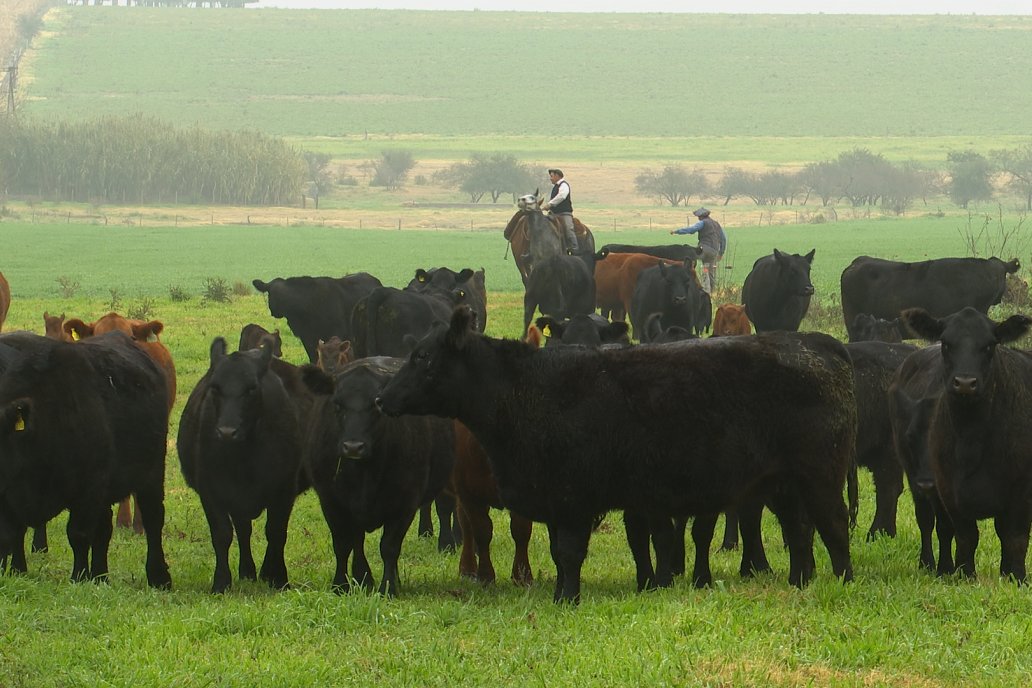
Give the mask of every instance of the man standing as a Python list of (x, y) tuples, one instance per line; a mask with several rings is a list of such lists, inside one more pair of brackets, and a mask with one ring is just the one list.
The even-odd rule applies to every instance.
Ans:
[(717, 283), (717, 270), (716, 265), (722, 257), (726, 248), (726, 236), (720, 224), (710, 217), (710, 211), (704, 207), (700, 207), (692, 213), (700, 220), (689, 226), (670, 231), (670, 234), (689, 234), (698, 233), (699, 237), (698, 247), (702, 250), (701, 261), (703, 265), (703, 272), (701, 281), (703, 289), (706, 293), (711, 294), (715, 291)]
[(577, 254), (579, 246), (574, 230), (573, 211), (570, 185), (565, 179), (562, 171), (556, 168), (548, 169), (549, 178), (553, 184), (549, 200), (541, 202), (541, 208), (543, 212), (551, 211), (557, 218), (564, 233), (567, 251), (571, 254)]

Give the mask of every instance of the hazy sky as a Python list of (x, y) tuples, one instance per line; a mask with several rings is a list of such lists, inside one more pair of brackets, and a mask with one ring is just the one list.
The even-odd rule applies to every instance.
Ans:
[(534, 12), (552, 11), (575, 12), (704, 12), (727, 13), (801, 13), (870, 14), (996, 14), (1027, 15), (1032, 14), (1032, 0), (866, 0), (860, 1), (822, 0), (258, 0), (257, 7), (322, 8), (380, 8), (389, 9), (500, 10)]

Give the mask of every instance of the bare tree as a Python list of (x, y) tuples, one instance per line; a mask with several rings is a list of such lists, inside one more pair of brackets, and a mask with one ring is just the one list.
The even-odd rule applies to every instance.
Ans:
[(635, 182), (636, 191), (641, 195), (657, 197), (661, 203), (665, 201), (675, 207), (683, 203), (687, 205), (692, 197), (704, 195), (708, 190), (708, 183), (704, 175), (698, 170), (688, 171), (681, 165), (665, 167), (661, 173), (655, 173), (650, 169), (646, 169), (636, 177)]

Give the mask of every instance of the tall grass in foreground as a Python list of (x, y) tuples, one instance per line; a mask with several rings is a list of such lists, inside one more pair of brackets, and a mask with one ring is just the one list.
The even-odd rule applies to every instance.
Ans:
[[(738, 552), (713, 555), (714, 587), (699, 592), (681, 580), (672, 589), (635, 595), (634, 573), (619, 514), (610, 514), (592, 540), (583, 575), (583, 603), (573, 610), (551, 604), (554, 574), (543, 526), (536, 529), (530, 553), (536, 584), (523, 590), (505, 580), (513, 552), (504, 512), (495, 512), (494, 558), (500, 581), (490, 589), (457, 577), (457, 555), (439, 555), (433, 542), (409, 534), (401, 558), (402, 594), (396, 599), (329, 593), (333, 560), (327, 528), (313, 493), (301, 496), (291, 521), (286, 556), (293, 589), (280, 593), (238, 581), (225, 596), (208, 595), (214, 561), (201, 503), (180, 477), (174, 441), (184, 400), (206, 368), (210, 339), (219, 334), (232, 341), (246, 322), (275, 326), (260, 295), (237, 296), (228, 305), (200, 300), (203, 277), (218, 275), (230, 281), (290, 274), (339, 274), (365, 268), (397, 286), (417, 267), (486, 265), (491, 333), (515, 337), (522, 307), (513, 266), (502, 260), (497, 236), (232, 228), (191, 232), (3, 224), (7, 254), (0, 268), (11, 282), (14, 299), (6, 329), (41, 330), (43, 309), (91, 318), (103, 314), (110, 285), (153, 298), (153, 316), (163, 320), (179, 374), (179, 399), (173, 411), (166, 474), (166, 546), (174, 591), (149, 591), (143, 575), (144, 541), (119, 529), (112, 544), (110, 585), (72, 584), (63, 515), (50, 525), (51, 552), (30, 555), (28, 576), (0, 576), (0, 686), (170, 685), (201, 686), (361, 685), (436, 686), (664, 685), (1009, 686), (1023, 684), (1032, 670), (1032, 601), (1028, 590), (998, 579), (999, 547), (991, 525), (983, 522), (976, 581), (937, 579), (917, 570), (918, 539), (909, 492), (900, 497), (899, 537), (868, 543), (862, 539), (875, 509), (870, 475), (861, 471), (861, 511), (851, 542), (856, 580), (847, 586), (832, 577), (826, 552), (817, 540), (817, 579), (802, 592), (787, 586), (788, 562), (776, 527), (768, 516), (764, 536), (775, 573), (749, 581), (738, 578)], [(776, 229), (778, 247), (795, 252), (817, 248), (819, 306), (805, 325), (835, 333), (841, 324), (833, 296), (838, 272), (862, 246), (880, 246), (879, 256), (951, 255), (957, 241), (949, 227), (917, 221), (834, 228), (793, 227)], [(753, 256), (769, 251), (770, 231), (743, 229), (732, 279), (740, 283)], [(81, 294), (59, 298), (55, 275), (76, 275)], [(282, 323), (285, 357), (299, 363), (305, 353)], [(191, 300), (175, 303), (167, 294), (168, 284), (183, 285)], [(376, 534), (366, 539), (371, 565), (380, 574)], [(255, 531), (256, 554), (265, 552), (260, 518)], [(692, 425), (692, 408), (677, 409), (686, 427)]]

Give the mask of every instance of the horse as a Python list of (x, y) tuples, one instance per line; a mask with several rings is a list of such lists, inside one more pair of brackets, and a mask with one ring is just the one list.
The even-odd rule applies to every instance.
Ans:
[[(539, 208), (538, 192), (522, 196), (517, 200), (518, 209), (506, 225), (503, 235), (509, 242), (514, 259), (525, 287), (534, 264), (564, 252), (563, 233), (557, 220), (546, 216)], [(580, 220), (574, 217), (574, 229), (579, 245), (578, 254), (589, 255), (594, 253), (595, 245), (592, 233)]]

